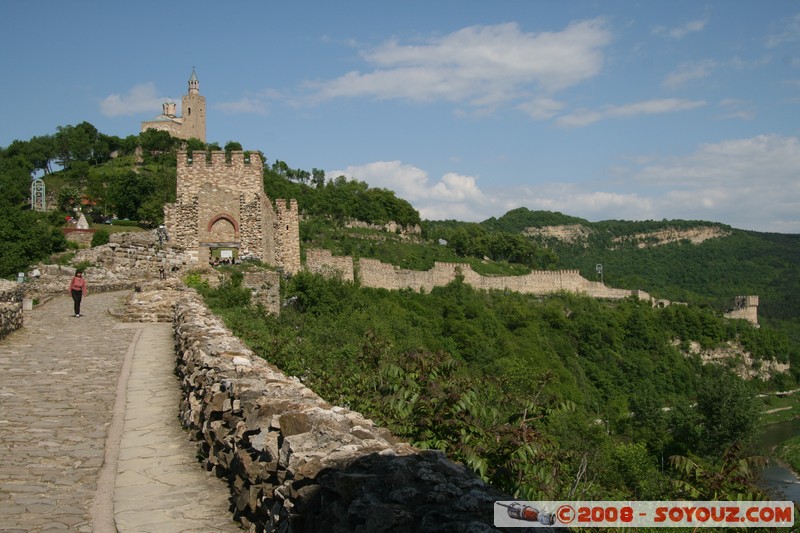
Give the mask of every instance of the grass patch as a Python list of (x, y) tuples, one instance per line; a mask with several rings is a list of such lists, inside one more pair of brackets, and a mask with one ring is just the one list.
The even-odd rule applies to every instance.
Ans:
[(782, 443), (776, 448), (775, 456), (782, 461), (789, 465), (794, 472), (800, 472), (800, 436), (796, 436)]
[(772, 395), (760, 399), (763, 403), (761, 410), (762, 414), (759, 419), (759, 425), (768, 425), (787, 421), (800, 416), (800, 392), (782, 397)]

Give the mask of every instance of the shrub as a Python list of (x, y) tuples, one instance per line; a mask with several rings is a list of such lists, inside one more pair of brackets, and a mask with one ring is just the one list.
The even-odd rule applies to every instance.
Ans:
[(90, 261), (82, 261), (74, 265), (74, 267), (77, 270), (83, 271), (85, 272), (87, 268), (94, 266), (94, 264)]
[(109, 242), (109, 235), (108, 231), (104, 229), (99, 229), (101, 230), (97, 230), (93, 236), (91, 243), (91, 247), (94, 247), (106, 244)]

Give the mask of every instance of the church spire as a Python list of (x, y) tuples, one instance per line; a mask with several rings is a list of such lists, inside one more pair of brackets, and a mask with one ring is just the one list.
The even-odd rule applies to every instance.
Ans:
[(195, 72), (194, 66), (192, 73), (188, 83), (188, 90), (189, 94), (199, 94), (199, 82)]

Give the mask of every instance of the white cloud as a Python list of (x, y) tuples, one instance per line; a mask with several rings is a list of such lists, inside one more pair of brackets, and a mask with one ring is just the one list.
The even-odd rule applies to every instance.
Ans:
[(580, 184), (554, 183), (538, 184), (535, 188), (527, 187), (501, 192), (506, 199), (515, 203), (514, 207), (523, 206), (533, 210), (557, 211), (574, 216), (578, 216), (591, 220), (612, 219), (636, 219), (647, 218), (652, 211), (652, 201), (634, 192), (626, 193), (593, 190), (589, 186)]
[(149, 82), (143, 84), (135, 85), (126, 95), (112, 94), (108, 96), (100, 102), (101, 111), (103, 115), (111, 117), (123, 115), (133, 115), (145, 112), (150, 112), (155, 116), (161, 112), (161, 104), (169, 98), (157, 96), (156, 89), (154, 83)]
[(482, 190), (476, 177), (449, 173), (434, 181), (420, 168), (397, 161), (381, 161), (330, 172), (329, 176), (343, 175), (365, 181), (372, 186), (389, 188), (414, 205), (424, 219), (454, 219), (466, 221), (480, 221), (518, 207), (555, 211), (592, 220), (623, 219), (630, 220), (691, 219), (725, 223), (738, 228), (786, 233), (800, 233), (800, 182), (797, 178), (797, 170), (800, 166), (800, 138), (774, 135), (761, 135), (751, 138), (725, 141), (701, 146), (692, 154), (678, 157), (636, 156), (628, 158), (628, 168), (615, 167), (614, 173), (622, 178), (616, 188), (598, 187), (590, 183), (550, 183)]
[(699, 61), (684, 63), (678, 66), (676, 70), (669, 74), (662, 83), (663, 86), (672, 89), (680, 88), (686, 85), (690, 82), (708, 77), (716, 67), (716, 62), (708, 59), (703, 61)]
[(657, 208), (669, 218), (696, 218), (726, 222), (735, 226), (763, 231), (800, 232), (800, 182), (797, 178), (797, 170), (800, 166), (800, 142), (799, 138), (774, 135), (760, 135), (752, 138), (725, 141), (704, 145), (689, 156), (666, 158), (636, 169), (631, 176), (642, 186), (651, 187), (655, 190), (665, 189), (669, 191), (658, 199)]
[(748, 102), (738, 99), (728, 98), (720, 101), (718, 105), (723, 112), (716, 118), (723, 119), (743, 119), (747, 120), (755, 118), (755, 113)]
[(800, 12), (792, 17), (781, 21), (782, 27), (767, 36), (766, 45), (768, 48), (772, 48), (789, 43), (794, 43), (800, 41)]
[(468, 27), (420, 45), (402, 44), (391, 40), (373, 50), (363, 52), (362, 57), (373, 69), (368, 72), (353, 71), (330, 81), (308, 83), (306, 87), (312, 91), (311, 100), (316, 102), (346, 97), (369, 97), (379, 99), (403, 99), (413, 101), (434, 101), (441, 100), (481, 107), (491, 107), (529, 96), (532, 91), (547, 97), (554, 92), (576, 85), (598, 74), (604, 63), (603, 48), (611, 42), (611, 34), (602, 18), (572, 23), (560, 32), (524, 33), (516, 23)]
[(386, 188), (394, 191), (399, 197), (407, 200), (419, 210), (423, 218), (432, 218), (436, 219), (453, 218), (464, 220), (474, 220), (470, 217), (460, 218), (471, 213), (473, 208), (489, 201), (477, 185), (477, 178), (455, 173), (447, 173), (434, 183), (425, 171), (414, 166), (397, 161), (379, 161), (361, 165), (352, 165), (343, 170), (326, 171), (326, 175), (336, 177), (341, 175), (368, 183), (372, 187)]
[(685, 111), (707, 105), (705, 101), (670, 98), (668, 99), (656, 99), (616, 106), (605, 106), (599, 110), (579, 109), (571, 113), (563, 115), (555, 120), (558, 125), (566, 127), (582, 127), (609, 118), (628, 118), (643, 115), (649, 115)]
[(274, 89), (266, 89), (262, 91), (250, 93), (237, 100), (217, 103), (214, 107), (221, 110), (227, 115), (240, 114), (253, 114), (265, 116), (269, 114), (270, 110), (270, 102), (279, 99), (285, 99), (283, 95)]
[(665, 26), (661, 26), (654, 28), (653, 33), (658, 35), (666, 36), (673, 39), (681, 39), (690, 33), (698, 32), (704, 29), (709, 20), (707, 16), (706, 18), (689, 21), (681, 26), (669, 28)]
[(520, 104), (519, 108), (534, 119), (539, 120), (546, 120), (551, 118), (558, 114), (559, 111), (565, 107), (563, 103), (550, 98), (537, 98)]
[(268, 107), (265, 101), (257, 97), (244, 97), (238, 100), (229, 102), (222, 102), (213, 106), (216, 108), (221, 110), (226, 114), (245, 114), (268, 115), (269, 113)]

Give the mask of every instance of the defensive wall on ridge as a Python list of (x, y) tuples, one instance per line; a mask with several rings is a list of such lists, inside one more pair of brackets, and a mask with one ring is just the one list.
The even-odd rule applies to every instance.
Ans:
[(632, 296), (651, 301), (650, 295), (644, 291), (613, 288), (598, 282), (593, 282), (581, 276), (578, 270), (536, 271), (521, 276), (484, 276), (477, 273), (468, 264), (444, 262), (435, 262), (434, 268), (424, 271), (404, 269), (372, 259), (359, 259), (357, 273), (353, 266), (353, 258), (348, 256), (333, 257), (329, 250), (307, 250), (306, 267), (309, 271), (329, 275), (336, 272), (345, 280), (354, 281), (356, 276), (363, 287), (382, 288), (391, 290), (410, 289), (417, 291), (429, 291), (435, 287), (446, 285), (460, 275), (464, 277), (464, 282), (477, 289), (509, 290), (529, 294), (548, 294), (564, 291), (584, 294), (595, 298), (622, 299)]

